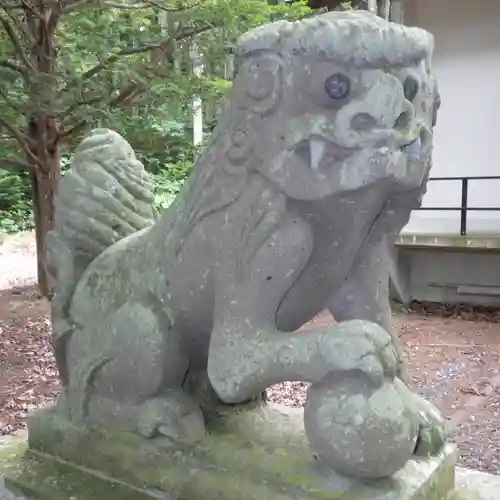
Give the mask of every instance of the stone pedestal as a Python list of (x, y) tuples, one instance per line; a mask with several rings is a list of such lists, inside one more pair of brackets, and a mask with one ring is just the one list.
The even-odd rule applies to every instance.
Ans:
[(242, 408), (208, 418), (209, 435), (195, 446), (181, 448), (162, 438), (146, 440), (134, 434), (97, 428), (85, 431), (75, 428), (52, 407), (39, 411), (30, 418), (28, 444), (24, 435), (9, 439), (0, 450), (0, 467), (9, 485), (33, 500), (114, 500), (144, 500), (148, 499), (181, 500), (340, 500), (444, 500), (454, 485), (455, 446), (447, 445), (442, 454), (432, 459), (410, 462), (391, 479), (366, 482), (339, 476), (323, 467), (312, 455), (304, 435), (301, 410), (269, 405)]

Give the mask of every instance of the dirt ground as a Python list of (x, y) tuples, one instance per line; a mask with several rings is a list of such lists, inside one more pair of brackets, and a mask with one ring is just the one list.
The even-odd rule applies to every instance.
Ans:
[[(492, 314), (480, 316), (466, 311), (434, 310), (424, 308), (416, 312), (397, 312), (394, 317), (396, 327), (401, 331), (401, 340), (406, 347), (409, 370), (417, 390), (440, 408), (446, 417), (450, 439), (459, 444), (461, 465), (493, 473), (500, 473), (500, 315)], [(29, 287), (0, 292), (0, 435), (9, 434), (23, 427), (27, 412), (52, 401), (58, 392), (59, 385), (50, 343), (50, 323), (48, 317), (48, 306), (37, 294), (34, 288)], [(294, 406), (303, 406), (307, 385), (302, 383), (290, 383), (274, 387), (269, 391), (270, 399)], [(314, 320), (315, 326), (330, 324), (332, 319), (326, 312)]]
[(51, 329), (48, 314), (48, 305), (38, 295), (34, 288), (29, 288), (0, 291), (0, 435), (10, 433), (24, 426), (24, 422), (27, 412), (52, 401), (59, 390), (58, 374), (55, 366), (50, 343), (50, 335)]

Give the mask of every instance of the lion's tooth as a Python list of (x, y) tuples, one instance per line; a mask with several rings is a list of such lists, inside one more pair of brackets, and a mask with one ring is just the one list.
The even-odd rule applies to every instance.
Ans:
[(310, 154), (310, 165), (312, 169), (317, 170), (319, 167), (323, 158), (325, 152), (326, 146), (325, 142), (319, 139), (312, 138), (309, 140)]

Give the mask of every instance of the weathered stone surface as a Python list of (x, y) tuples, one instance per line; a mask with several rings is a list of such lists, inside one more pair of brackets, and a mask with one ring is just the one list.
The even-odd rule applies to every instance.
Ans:
[[(4, 481), (7, 494), (0, 489), (0, 500), (124, 500), (149, 500), (153, 496), (145, 496), (141, 498), (141, 494), (129, 486), (122, 485), (117, 481), (87, 472), (52, 458), (33, 453), (29, 451), (25, 434), (21, 432), (19, 435), (0, 441), (0, 476)], [(8, 494), (15, 495), (13, 499)]]
[[(317, 454), (324, 462), (334, 464), (336, 471), (350, 476), (365, 477), (389, 477), (411, 456), (416, 446), (415, 437), (418, 433), (417, 423), (410, 408), (406, 405), (398, 392), (395, 384), (386, 383), (377, 391), (367, 398), (372, 391), (358, 377), (350, 377), (343, 374), (334, 380), (325, 377), (324, 381), (311, 387), (308, 394), (304, 417), (306, 431)], [(379, 429), (384, 438), (372, 431), (374, 427)]]
[[(302, 415), (300, 410), (275, 406), (261, 407), (257, 405), (228, 411), (208, 419), (209, 435), (201, 442), (171, 453), (171, 445), (165, 438), (156, 444), (133, 433), (99, 429), (83, 431), (70, 425), (52, 410), (45, 410), (32, 422), (29, 453), (25, 456), (26, 444), (23, 437), (12, 440), (0, 454), (0, 469), (27, 493), (36, 493), (32, 500), (114, 500), (161, 498), (171, 500), (407, 500), (442, 500), (452, 485), (455, 456), (454, 448), (449, 444), (438, 456), (428, 460), (411, 461), (390, 479), (363, 482), (339, 476), (313, 458), (302, 430)], [(66, 456), (81, 468), (49, 457)], [(37, 454), (38, 446), (43, 446), (43, 452)], [(101, 470), (108, 470), (108, 475), (104, 476)]]
[[(208, 146), (172, 207), (152, 224), (152, 185), (128, 143), (114, 132), (99, 129), (86, 137), (76, 152), (74, 164), (61, 185), (54, 229), (47, 244), (58, 287), (52, 306), (55, 353), (64, 387), (55, 410), (70, 425), (54, 431), (49, 415), (46, 435), (40, 419), (30, 422), (30, 444), (72, 460), (72, 447), (54, 449), (55, 441), (69, 442), (65, 432), (78, 436), (96, 426), (106, 433), (136, 432), (134, 449), (122, 455), (135, 464), (143, 446), (155, 457), (195, 442), (205, 443), (208, 454), (224, 445), (205, 435), (207, 419), (216, 408), (255, 400), (268, 386), (288, 379), (313, 382), (305, 412), (305, 434), (323, 465), (351, 477), (376, 478), (391, 476), (413, 456), (436, 455), (444, 445), (443, 422), (438, 411), (404, 386), (399, 349), (391, 335), (388, 293), (388, 246), (420, 202), (431, 164), (432, 130), (440, 100), (430, 62), (434, 39), (425, 31), (390, 23), (367, 12), (331, 12), (295, 23), (279, 22), (251, 30), (239, 42), (239, 66), (228, 103)], [(296, 333), (297, 329), (327, 307), (341, 323), (328, 328)], [(110, 473), (117, 464), (96, 451), (86, 456), (87, 465)], [(162, 446), (165, 441), (176, 444), (167, 452)]]
[(496, 500), (500, 499), (500, 476), (485, 473), (460, 467), (456, 467), (456, 474), (455, 489), (448, 500)]
[(28, 500), (15, 484), (11, 484), (11, 481), (6, 481), (4, 477), (0, 471), (0, 500)]

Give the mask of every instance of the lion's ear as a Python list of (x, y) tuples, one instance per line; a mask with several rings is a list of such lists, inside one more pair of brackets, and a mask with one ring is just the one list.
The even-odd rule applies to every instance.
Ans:
[(251, 112), (261, 115), (266, 115), (271, 113), (278, 107), (282, 94), (283, 72), (283, 61), (278, 55), (269, 53), (250, 57), (241, 66), (238, 72), (238, 83), (246, 94), (241, 105), (241, 107)]

